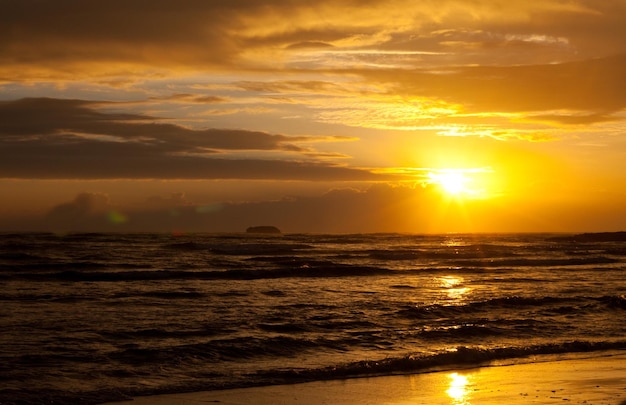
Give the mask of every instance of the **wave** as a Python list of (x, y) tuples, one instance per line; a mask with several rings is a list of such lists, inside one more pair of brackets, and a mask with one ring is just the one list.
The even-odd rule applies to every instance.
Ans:
[(434, 304), (422, 306), (412, 306), (396, 311), (399, 316), (409, 319), (436, 319), (454, 317), (465, 314), (473, 314), (501, 309), (522, 309), (532, 307), (541, 307), (559, 314), (578, 313), (586, 310), (590, 311), (599, 310), (598, 303), (608, 308), (617, 308), (626, 309), (626, 298), (622, 296), (584, 297), (531, 297), (509, 296), (468, 303), (459, 305), (452, 305)]
[(120, 340), (126, 340), (132, 342), (136, 342), (138, 338), (146, 340), (157, 339), (185, 339), (198, 337), (202, 338), (215, 336), (226, 333), (231, 333), (235, 330), (222, 326), (219, 327), (215, 326), (207, 326), (202, 328), (186, 330), (166, 329), (153, 328), (128, 331), (104, 331), (98, 332), (101, 336), (119, 341)]
[[(494, 277), (493, 282), (512, 281), (507, 275), (506, 281), (499, 277), (499, 273), (510, 274), (510, 267), (521, 266), (564, 266), (563, 271), (567, 266), (614, 263), (614, 260), (598, 258), (531, 261), (527, 260), (479, 262), (475, 261), (459, 261), (438, 267), (398, 269), (367, 265), (349, 264), (303, 257), (283, 256), (274, 257), (253, 257), (244, 259), (244, 262), (266, 263), (274, 268), (263, 268), (255, 264), (243, 267), (241, 263), (208, 264), (210, 268), (220, 267), (220, 270), (200, 270), (205, 267), (199, 264), (179, 266), (183, 269), (168, 269), (164, 266), (159, 270), (154, 270), (150, 264), (115, 263), (107, 264), (96, 262), (51, 263), (45, 264), (24, 264), (18, 267), (8, 267), (0, 271), (0, 279), (26, 279), (34, 281), (110, 281), (185, 280), (247, 280), (293, 278), (367, 277), (376, 276), (402, 276), (414, 274), (445, 273), (466, 274), (489, 273)], [(543, 280), (521, 277), (519, 280), (536, 282)]]
[(124, 350), (109, 354), (112, 360), (125, 364), (134, 365), (144, 363), (152, 363), (159, 362), (163, 364), (175, 364), (182, 361), (237, 362), (250, 360), (256, 358), (270, 358), (294, 356), (303, 352), (321, 347), (343, 347), (341, 343), (334, 343), (330, 340), (324, 339), (311, 340), (307, 339), (300, 339), (284, 336), (266, 338), (238, 337), (227, 339), (212, 340), (208, 342), (165, 347), (132, 347)]
[[(378, 360), (363, 360), (316, 368), (285, 368), (261, 370), (236, 377), (219, 373), (204, 372), (198, 380), (176, 383), (163, 386), (132, 386), (84, 391), (80, 390), (65, 391), (45, 388), (16, 389), (6, 388), (0, 389), (0, 402), (8, 404), (40, 404), (44, 403), (67, 404), (79, 403), (90, 405), (111, 401), (128, 400), (135, 396), (250, 387), (254, 386), (286, 384), (364, 377), (405, 374), (479, 367), (489, 365), (495, 362), (515, 363), (532, 357), (533, 362), (543, 360), (534, 356), (586, 353), (611, 353), (626, 350), (626, 340), (608, 342), (574, 341), (559, 343), (534, 345), (519, 347), (504, 347), (487, 349), (479, 347), (459, 346), (454, 349), (428, 354), (409, 354), (399, 357), (391, 357)], [(122, 353), (118, 353), (120, 365), (128, 361), (134, 362), (153, 361), (187, 361), (169, 350), (143, 349), (128, 349)], [(207, 345), (197, 345), (191, 348), (194, 353), (206, 359)], [(291, 340), (282, 338), (275, 342), (297, 352), (303, 347), (293, 347)], [(108, 371), (108, 375), (126, 377), (129, 372), (122, 369)], [(257, 353), (263, 347), (254, 347), (253, 354)], [(238, 357), (242, 355), (231, 350), (230, 354)], [(38, 362), (38, 358), (28, 358), (27, 361)], [(191, 356), (188, 360), (197, 362), (197, 357)], [(230, 355), (227, 349), (223, 354), (226, 358)]]
[(172, 270), (117, 271), (112, 272), (67, 270), (58, 272), (24, 273), (15, 273), (5, 277), (26, 279), (34, 281), (49, 281), (53, 280), (64, 281), (137, 281), (160, 280), (250, 280), (288, 278), (294, 277), (311, 278), (352, 277), (387, 275), (394, 274), (395, 270), (374, 267), (335, 264), (331, 266), (315, 267), (304, 266), (292, 268), (274, 269), (253, 269), (245, 268), (241, 269), (196, 271)]
[(626, 309), (626, 294), (622, 294), (624, 295), (612, 296), (606, 296), (601, 299), (604, 302), (609, 306), (613, 308), (617, 308)]
[(149, 264), (123, 263), (125, 262), (117, 263), (113, 262), (109, 263), (102, 261), (94, 261), (84, 260), (86, 261), (52, 262), (26, 262), (22, 261), (9, 264), (5, 266), (0, 266), (0, 274), (13, 274), (17, 275), (23, 272), (27, 272), (35, 274), (48, 274), (50, 278), (54, 278), (54, 274), (61, 274), (68, 271), (77, 272), (89, 272), (92, 270), (104, 270), (109, 269), (113, 270), (124, 269), (133, 269), (142, 270), (153, 266)]
[(258, 372), (254, 375), (258, 380), (288, 383), (337, 379), (355, 377), (397, 374), (463, 367), (476, 367), (486, 365), (492, 362), (502, 360), (514, 360), (539, 355), (566, 354), (621, 350), (626, 350), (626, 340), (621, 341), (605, 342), (573, 341), (569, 342), (518, 347), (486, 348), (460, 346), (453, 350), (427, 355), (412, 354), (397, 358), (388, 358), (381, 360), (370, 360), (353, 362), (335, 366), (312, 369), (294, 369), (286, 370), (278, 369)]
[(504, 257), (512, 257), (520, 255), (515, 250), (508, 246), (504, 246), (488, 244), (473, 244), (465, 246), (456, 246), (443, 249), (430, 247), (423, 249), (408, 248), (396, 249), (373, 249), (366, 252), (370, 257), (380, 260), (406, 260), (429, 259), (457, 259), (461, 258), (470, 259), (482, 259)]
[(570, 242), (574, 243), (578, 242), (585, 243), (593, 242), (591, 243), (614, 242), (622, 242), (626, 241), (626, 231), (620, 231), (618, 232), (610, 232), (588, 233), (577, 234), (575, 235), (561, 236), (550, 238), (549, 240), (565, 242)]
[[(68, 303), (87, 301), (97, 301), (105, 299), (111, 299), (118, 300), (118, 299), (143, 297), (170, 300), (195, 300), (207, 297), (207, 294), (193, 291), (159, 291), (137, 292), (130, 292), (118, 293), (108, 296), (104, 294), (65, 294), (61, 295), (48, 293), (0, 293), (0, 301), (35, 302)], [(125, 301), (114, 301), (120, 305), (126, 305)]]
[(609, 264), (618, 263), (623, 260), (602, 256), (593, 256), (590, 257), (556, 258), (536, 258), (499, 259), (477, 260), (455, 260), (450, 262), (458, 266), (473, 267), (471, 266), (486, 267), (532, 267), (575, 266), (586, 265)]
[(263, 255), (280, 255), (293, 253), (297, 251), (312, 249), (312, 245), (297, 243), (277, 243), (273, 241), (266, 243), (215, 243), (188, 241), (177, 242), (164, 245), (164, 249), (177, 250), (204, 251), (215, 254), (238, 256)]

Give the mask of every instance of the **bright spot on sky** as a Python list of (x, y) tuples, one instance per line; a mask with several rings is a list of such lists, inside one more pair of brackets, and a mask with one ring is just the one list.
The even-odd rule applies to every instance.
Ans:
[(448, 171), (450, 172), (428, 173), (429, 181), (440, 186), (445, 193), (456, 196), (465, 193), (471, 193), (472, 191), (468, 187), (468, 185), (472, 180), (463, 173), (456, 171)]

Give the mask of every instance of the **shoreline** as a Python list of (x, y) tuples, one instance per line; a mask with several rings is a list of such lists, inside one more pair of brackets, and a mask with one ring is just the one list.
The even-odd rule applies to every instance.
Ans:
[(443, 404), (467, 405), (474, 404), (548, 404), (552, 403), (626, 405), (626, 351), (614, 351), (598, 355), (578, 356), (574, 358), (552, 359), (529, 363), (506, 364), (401, 375), (367, 377), (256, 387), (137, 397), (130, 401), (110, 402), (103, 405), (192, 405), (214, 403), (224, 405), (242, 405), (246, 404), (267, 405), (295, 404), (304, 405), (334, 404), (349, 405), (376, 405)]

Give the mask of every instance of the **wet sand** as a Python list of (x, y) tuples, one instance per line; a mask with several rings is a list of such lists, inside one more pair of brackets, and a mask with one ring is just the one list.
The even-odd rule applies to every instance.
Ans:
[(327, 404), (350, 405), (396, 405), (439, 404), (467, 405), (474, 404), (553, 404), (626, 405), (626, 352), (614, 352), (601, 356), (597, 354), (571, 359), (543, 361), (525, 364), (503, 365), (406, 375), (360, 378), (297, 384), (141, 397), (128, 401), (114, 403), (118, 405), (191, 405), (210, 404), (233, 405), (280, 405), (284, 404), (313, 405)]

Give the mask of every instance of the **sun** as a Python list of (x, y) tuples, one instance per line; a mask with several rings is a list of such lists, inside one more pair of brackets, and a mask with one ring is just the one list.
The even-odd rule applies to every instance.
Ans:
[(474, 191), (468, 187), (472, 179), (466, 176), (463, 172), (457, 171), (445, 171), (443, 172), (432, 172), (428, 174), (429, 182), (438, 185), (447, 194), (453, 196), (460, 196), (464, 194), (470, 194)]
[(468, 191), (466, 184), (470, 181), (467, 177), (461, 173), (445, 173), (439, 175), (438, 181), (441, 186), (446, 192), (450, 194), (457, 195)]
[(449, 200), (451, 199), (459, 201), (464, 200), (481, 200), (494, 198), (503, 194), (493, 191), (495, 182), (494, 178), (495, 171), (489, 167), (459, 168), (435, 168), (401, 167), (399, 168), (389, 168), (376, 170), (377, 173), (387, 173), (408, 175), (416, 179), (413, 184), (418, 184), (424, 187), (435, 189)]

